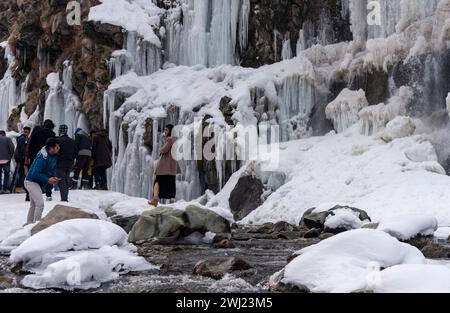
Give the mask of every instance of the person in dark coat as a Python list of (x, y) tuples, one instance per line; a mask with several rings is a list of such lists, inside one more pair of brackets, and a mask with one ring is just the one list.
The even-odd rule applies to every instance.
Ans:
[(59, 129), (59, 141), (60, 149), (58, 157), (56, 174), (59, 180), (58, 184), (60, 189), (61, 199), (62, 202), (68, 202), (69, 188), (71, 180), (70, 178), (70, 174), (73, 167), (74, 161), (76, 155), (75, 144), (74, 140), (68, 136), (68, 125), (61, 125)]
[(17, 178), (15, 188), (16, 186), (16, 192), (24, 193), (24, 189), (25, 171), (25, 164), (26, 150), (29, 138), (31, 132), (31, 128), (27, 126), (23, 128), (22, 133), (16, 140), (17, 141), (17, 145), (15, 150), (14, 157), (16, 163), (17, 169), (16, 168), (17, 174)]
[[(37, 126), (33, 131), (29, 140), (28, 146), (27, 148), (25, 165), (29, 168), (35, 159), (37, 155), (45, 145), (47, 140), (51, 138), (57, 137), (53, 130), (55, 128), (55, 124), (50, 120), (45, 120), (43, 126), (44, 127)], [(48, 184), (45, 191), (46, 193), (47, 201), (52, 201), (52, 191), (53, 185)], [(28, 195), (27, 193), (27, 198), (29, 198)]]
[(0, 193), (9, 193), (9, 186), (11, 165), (11, 161), (13, 157), (14, 153), (14, 145), (11, 139), (7, 137), (5, 131), (0, 131)]
[(33, 131), (29, 140), (27, 150), (26, 162), (29, 166), (32, 164), (38, 153), (45, 145), (47, 140), (50, 138), (56, 138), (56, 135), (53, 130), (55, 127), (54, 123), (50, 120), (46, 120), (43, 125), (43, 127), (37, 126)]
[(92, 151), (93, 164), (95, 185), (96, 185), (96, 189), (107, 190), (107, 171), (112, 165), (112, 144), (108, 136), (107, 131), (103, 129), (96, 133), (93, 138)]
[(89, 179), (90, 181), (89, 170), (91, 161), (92, 153), (92, 143), (90, 138), (88, 134), (80, 128), (76, 130), (75, 135), (76, 162), (73, 180), (72, 181), (72, 188), (77, 190), (80, 176), (80, 173), (82, 173), (82, 187), (85, 189), (89, 189)]

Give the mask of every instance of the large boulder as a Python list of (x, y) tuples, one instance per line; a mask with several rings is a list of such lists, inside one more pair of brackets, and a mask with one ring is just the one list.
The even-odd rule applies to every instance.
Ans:
[(193, 205), (191, 205), (186, 208), (186, 224), (190, 232), (198, 232), (203, 233), (210, 232), (218, 234), (223, 233), (230, 233), (231, 231), (230, 222), (223, 217), (214, 212), (210, 210), (200, 208)]
[(129, 242), (137, 242), (146, 241), (157, 238), (178, 238), (182, 229), (186, 227), (184, 219), (185, 212), (176, 209), (164, 207), (160, 207), (150, 211), (144, 212), (133, 227), (129, 235)]
[(208, 232), (217, 233), (230, 233), (231, 229), (229, 221), (212, 211), (191, 205), (187, 207), (185, 211), (180, 210), (168, 207), (162, 207), (149, 211), (143, 213), (133, 227), (129, 235), (129, 241), (136, 243), (156, 239), (163, 243), (166, 242), (171, 242), (183, 237), (186, 237), (194, 233), (199, 233), (204, 234)]
[(254, 176), (250, 175), (241, 177), (233, 190), (230, 195), (229, 202), (230, 208), (235, 220), (238, 221), (242, 220), (244, 218), (257, 208), (263, 204), (263, 200), (262, 197), (264, 193), (265, 189), (263, 184), (260, 179)]
[(193, 271), (195, 275), (203, 276), (218, 279), (222, 278), (225, 274), (230, 273), (237, 271), (243, 271), (251, 269), (252, 267), (248, 262), (240, 258), (232, 257), (216, 257), (205, 260), (199, 261), (195, 266)]
[(78, 219), (99, 219), (97, 215), (93, 213), (89, 213), (77, 208), (61, 205), (56, 205), (37, 225), (32, 228), (31, 233), (33, 235), (53, 225), (67, 220)]
[(327, 210), (323, 211), (316, 208), (309, 209), (304, 214), (301, 220), (300, 225), (301, 228), (305, 228), (309, 230), (319, 232), (324, 231), (328, 233), (334, 233), (334, 234), (353, 229), (361, 228), (364, 222), (370, 222), (371, 220), (369, 216), (365, 211), (355, 208), (347, 206), (339, 206), (339, 205)]

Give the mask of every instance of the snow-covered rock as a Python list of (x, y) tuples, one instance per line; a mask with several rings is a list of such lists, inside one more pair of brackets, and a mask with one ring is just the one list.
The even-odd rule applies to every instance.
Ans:
[(293, 286), (313, 292), (350, 292), (366, 289), (369, 279), (374, 267), (385, 268), (401, 264), (425, 264), (426, 260), (420, 251), (416, 248), (400, 242), (386, 233), (376, 230), (360, 229), (342, 233), (298, 252), (298, 257), (285, 267), (284, 272), (278, 273), (272, 278), (272, 284), (278, 281), (286, 285)]
[(116, 279), (122, 274), (140, 271), (155, 270), (158, 268), (146, 262), (144, 258), (134, 255), (132, 251), (115, 247), (105, 246), (100, 249), (83, 251), (52, 254), (47, 255), (45, 261), (37, 266), (27, 266), (27, 271), (35, 272), (35, 274), (27, 275), (21, 282), (24, 286), (35, 289), (60, 288), (67, 290), (98, 288), (102, 283)]
[[(25, 276), (21, 284), (33, 289), (60, 288), (69, 290), (80, 289), (86, 289), (99, 287), (101, 283), (115, 279), (121, 274), (130, 272), (157, 269), (143, 258), (135, 254), (136, 248), (127, 242), (127, 235), (122, 228), (109, 222), (89, 219), (74, 219), (61, 222), (43, 230), (27, 239), (11, 252), (10, 261), (15, 264), (21, 264), (24, 270), (33, 274)], [(28, 227), (8, 239), (7, 243), (13, 243), (18, 242), (30, 232), (32, 228)]]
[(324, 224), (327, 229), (344, 229), (348, 230), (355, 229), (360, 229), (364, 222), (360, 220), (359, 213), (354, 211), (350, 209), (344, 209), (340, 209), (333, 211), (333, 214), (328, 216)]
[(411, 161), (420, 163), (423, 162), (436, 162), (438, 161), (438, 157), (435, 149), (433, 145), (428, 141), (423, 141), (425, 142), (419, 143), (410, 149), (408, 149), (405, 153), (406, 157)]
[(377, 229), (385, 232), (398, 239), (403, 241), (408, 240), (420, 235), (425, 236), (432, 236), (438, 228), (438, 222), (436, 218), (432, 216), (415, 214), (410, 214), (406, 215), (399, 215), (395, 217), (386, 218), (381, 220)]
[(127, 244), (127, 234), (123, 229), (116, 225), (106, 221), (82, 219), (75, 219), (58, 223), (31, 237), (24, 242), (17, 248), (11, 252), (10, 260), (14, 263), (40, 262), (47, 253), (63, 252), (73, 250), (78, 251), (92, 249), (98, 249), (104, 246), (123, 246)]
[(387, 142), (389, 142), (395, 139), (407, 137), (413, 135), (416, 129), (416, 126), (413, 120), (409, 117), (402, 116), (398, 116), (387, 124), (386, 128), (381, 137), (381, 138)]
[(90, 8), (88, 20), (92, 21), (104, 23), (122, 27), (124, 30), (131, 32), (136, 32), (145, 40), (160, 48), (161, 42), (152, 27), (159, 27), (160, 21), (160, 15), (164, 12), (151, 1), (137, 1), (115, 0), (101, 0), (102, 3), (96, 6)]
[(394, 266), (375, 274), (377, 277), (368, 289), (378, 293), (450, 293), (450, 270), (449, 266), (429, 264), (409, 264), (407, 265), (402, 265)]
[(337, 233), (348, 230), (361, 228), (362, 225), (371, 221), (370, 218), (365, 211), (347, 206), (335, 206), (330, 209), (330, 205), (325, 205), (325, 204), (320, 207), (309, 209), (304, 213), (300, 222), (300, 226), (310, 229), (319, 229), (327, 231), (325, 232)]

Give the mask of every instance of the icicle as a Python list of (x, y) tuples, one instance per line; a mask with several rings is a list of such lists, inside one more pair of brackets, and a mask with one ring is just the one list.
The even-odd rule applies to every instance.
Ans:
[(281, 54), (282, 60), (287, 60), (293, 58), (292, 51), (290, 40), (288, 37), (283, 43), (282, 50)]
[(307, 49), (307, 44), (305, 36), (304, 31), (302, 28), (299, 32), (299, 36), (296, 47), (297, 55), (297, 56), (301, 55), (299, 54), (306, 49)]
[(240, 15), (239, 26), (239, 37), (240, 49), (242, 53), (248, 45), (249, 18), (250, 10), (251, 9), (250, 0), (243, 0)]

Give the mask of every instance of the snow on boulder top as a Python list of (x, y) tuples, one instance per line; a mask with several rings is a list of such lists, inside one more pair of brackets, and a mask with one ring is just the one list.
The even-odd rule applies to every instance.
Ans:
[(110, 24), (121, 27), (130, 32), (135, 32), (146, 41), (158, 47), (161, 47), (161, 41), (155, 33), (153, 27), (159, 27), (160, 21), (160, 14), (162, 14), (163, 10), (159, 8), (151, 1), (136, 0), (132, 1), (120, 0), (101, 0), (102, 3), (96, 6), (90, 8), (88, 20), (93, 21)]
[(300, 251), (299, 256), (286, 266), (282, 283), (294, 286), (305, 287), (312, 292), (351, 292), (365, 289), (367, 285), (367, 279), (372, 267), (386, 268), (400, 264), (426, 264), (426, 259), (417, 248), (401, 242), (385, 233), (377, 230), (360, 229), (342, 233)]
[(358, 229), (362, 227), (364, 223), (359, 217), (360, 213), (349, 209), (338, 209), (333, 211), (333, 214), (329, 215), (326, 219), (324, 226), (328, 229), (348, 229), (346, 230), (354, 229)]
[(432, 216), (425, 215), (411, 214), (403, 215), (394, 216), (389, 218), (381, 219), (380, 223), (377, 229), (383, 231), (400, 240), (408, 240), (413, 238), (419, 235), (428, 236), (432, 236), (438, 228), (438, 222), (436, 218)]
[(17, 248), (11, 252), (10, 261), (14, 263), (31, 261), (40, 261), (45, 254), (55, 252), (63, 252), (73, 250), (77, 250), (98, 249), (104, 246), (113, 246), (115, 245), (122, 246), (127, 244), (127, 234), (122, 228), (109, 222), (99, 220), (79, 219), (75, 219), (62, 222), (54, 225), (31, 237), (24, 242)]

